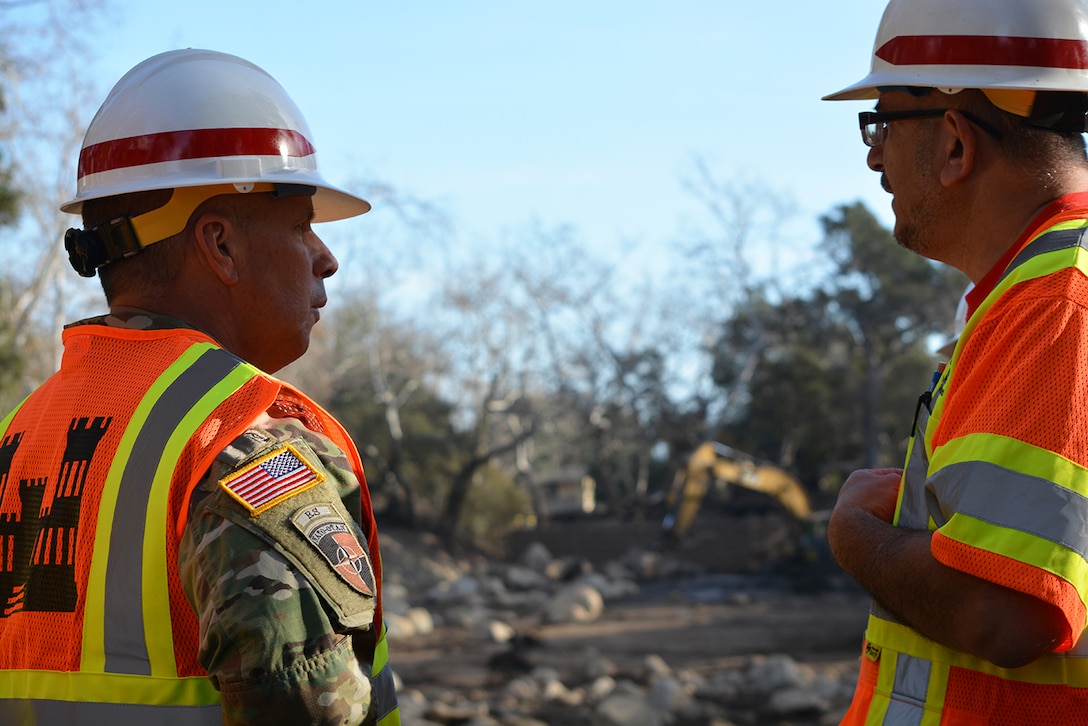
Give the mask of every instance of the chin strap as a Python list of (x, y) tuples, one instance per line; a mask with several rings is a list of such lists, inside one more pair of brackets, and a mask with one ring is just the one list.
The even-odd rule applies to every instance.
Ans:
[(64, 245), (69, 257), (69, 262), (79, 275), (85, 277), (93, 277), (99, 267), (135, 254), (142, 249), (129, 217), (122, 217), (85, 230), (71, 228), (66, 231), (64, 238)]
[(317, 190), (316, 186), (285, 183), (254, 182), (250, 183), (235, 183), (174, 189), (169, 201), (161, 207), (133, 217), (120, 217), (87, 230), (71, 228), (65, 233), (64, 242), (72, 266), (82, 277), (94, 277), (97, 269), (105, 265), (136, 254), (143, 248), (184, 231), (191, 215), (200, 204), (211, 197), (225, 194), (270, 193), (275, 198), (298, 196), (313, 196)]

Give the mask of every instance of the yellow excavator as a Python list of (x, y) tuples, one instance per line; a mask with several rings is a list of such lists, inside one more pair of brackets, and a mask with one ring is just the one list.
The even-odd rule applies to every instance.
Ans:
[(799, 520), (805, 520), (812, 512), (809, 498), (800, 482), (782, 469), (718, 442), (704, 442), (693, 451), (684, 467), (678, 471), (666, 499), (667, 511), (662, 523), (663, 536), (676, 541), (688, 534), (707, 495), (712, 490), (721, 498), (730, 486), (738, 486), (763, 493), (776, 500)]

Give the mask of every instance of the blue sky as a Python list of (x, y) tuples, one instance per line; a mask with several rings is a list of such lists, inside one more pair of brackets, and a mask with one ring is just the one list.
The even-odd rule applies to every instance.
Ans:
[[(478, 0), (385, 3), (316, 1), (308, 3), (188, 0), (182, 3), (111, 0), (108, 43), (96, 47), (103, 94), (129, 68), (150, 55), (177, 47), (203, 47), (238, 54), (265, 68), (287, 89), (306, 115), (315, 136), (324, 175), (346, 187), (374, 178), (445, 209), (460, 234), (483, 239), (536, 223), (549, 227), (568, 224), (593, 245), (655, 246), (673, 239), (698, 205), (682, 185), (696, 156), (705, 159), (719, 176), (749, 179), (796, 202), (795, 239), (808, 249), (819, 236), (816, 218), (838, 204), (861, 199), (890, 225), (889, 199), (866, 166), (855, 118), (866, 102), (821, 102), (820, 97), (865, 75), (883, 0), (837, 0), (831, 3), (788, 2), (560, 0), (544, 3)], [(365, 224), (368, 216), (338, 224)]]

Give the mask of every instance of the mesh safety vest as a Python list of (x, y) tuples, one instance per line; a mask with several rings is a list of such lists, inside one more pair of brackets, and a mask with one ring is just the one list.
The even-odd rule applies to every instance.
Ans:
[[(926, 639), (874, 603), (870, 613), (858, 687), (844, 724), (914, 726), (1069, 725), (1088, 723), (1088, 638), (1079, 638), (1085, 627), (1085, 601), (1088, 585), (1088, 435), (1070, 431), (1067, 423), (1088, 415), (1088, 392), (1046, 384), (1054, 375), (1078, 375), (1088, 364), (1088, 333), (1077, 318), (1088, 305), (1088, 219), (1050, 219), (1008, 267), (999, 283), (969, 320), (950, 361), (931, 390), (920, 401), (901, 486), (895, 525), (933, 532), (932, 554), (945, 564), (1059, 605), (1070, 624), (1070, 637), (1057, 651), (1021, 668), (1005, 669)], [(1044, 346), (1035, 359), (1054, 348), (1049, 371), (1009, 370), (1009, 360), (992, 358), (993, 348), (979, 343), (997, 327), (1017, 332), (1018, 344)], [(1040, 386), (1015, 385), (1012, 393), (982, 384), (969, 373), (997, 368), (1013, 381), (1036, 373)], [(1053, 318), (1040, 320), (1035, 307), (1022, 303), (1046, 298), (1073, 302), (1056, 306)], [(1031, 397), (996, 404), (997, 397), (1021, 394), (1025, 389)], [(1055, 346), (1047, 336), (1080, 336)]]
[[(284, 392), (303, 404), (348, 456), (361, 483), (365, 482), (358, 453), (344, 429), (326, 412), (302, 394), (226, 352), (201, 333), (189, 330), (134, 330), (84, 324), (64, 331), (64, 362), (60, 369), (0, 424), (0, 724), (103, 724), (151, 723), (172, 726), (221, 724), (219, 696), (197, 659), (199, 628), (178, 577), (177, 549), (186, 521), (189, 497), (215, 457)], [(379, 607), (375, 625), (381, 635), (374, 658), (374, 690), (379, 703), (392, 704), (380, 724), (400, 724)], [(368, 534), (377, 583), (381, 580), (375, 525), (364, 483), (363, 528)]]

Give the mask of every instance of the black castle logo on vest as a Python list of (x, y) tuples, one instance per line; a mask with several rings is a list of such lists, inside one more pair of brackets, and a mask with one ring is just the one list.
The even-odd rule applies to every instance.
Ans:
[[(0, 514), (0, 617), (7, 617), (19, 611), (71, 612), (75, 610), (77, 595), (75, 579), (76, 552), (82, 496), (90, 464), (99, 443), (113, 418), (73, 418), (67, 432), (66, 445), (48, 511), (42, 508), (50, 476), (18, 478), (19, 513)], [(22, 432), (7, 435), (0, 444), (0, 502), (5, 501), (13, 481), (11, 475), (12, 462), (23, 437)]]

